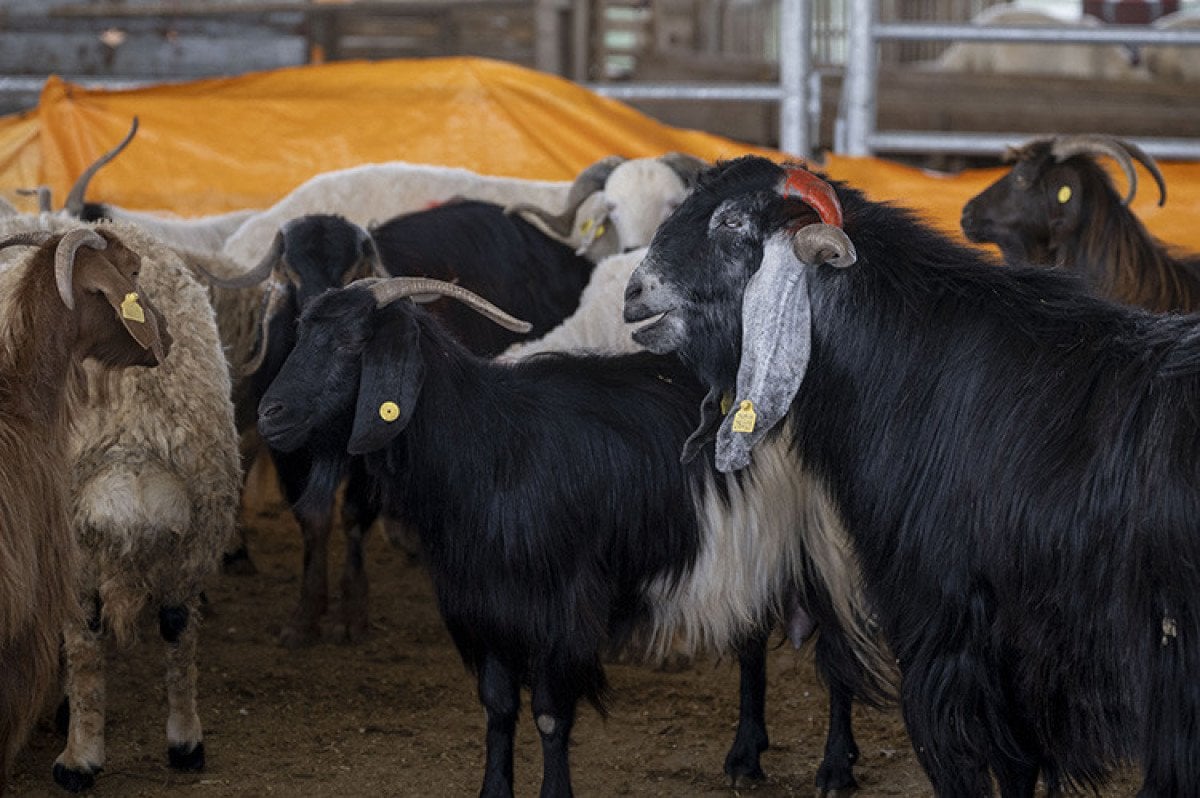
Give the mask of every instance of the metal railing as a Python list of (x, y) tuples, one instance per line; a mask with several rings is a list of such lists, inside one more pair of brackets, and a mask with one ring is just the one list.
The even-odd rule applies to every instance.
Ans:
[[(1027, 140), (1036, 133), (955, 133), (877, 129), (878, 46), (881, 41), (907, 41), (924, 40), (1026, 43), (1194, 46), (1200, 46), (1200, 30), (1163, 30), (1147, 26), (1115, 26), (1110, 28), (1040, 27), (1013, 27), (916, 23), (878, 23), (875, 0), (850, 0), (852, 25), (847, 43), (848, 51), (835, 146), (835, 151), (854, 156), (866, 156), (881, 152), (980, 154), (999, 154), (1006, 146)], [(1153, 156), (1161, 158), (1200, 159), (1200, 139), (1176, 138), (1135, 138), (1136, 143)]]

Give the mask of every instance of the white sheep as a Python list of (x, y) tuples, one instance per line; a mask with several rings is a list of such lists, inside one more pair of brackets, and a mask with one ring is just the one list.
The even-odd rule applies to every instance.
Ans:
[[(1200, 81), (1200, 46), (1148, 46), (1143, 48), (1143, 56), (1147, 69), (1155, 78), (1180, 82), (1193, 82)], [(1200, 28), (1200, 8), (1187, 11), (1181, 11), (1161, 17), (1153, 23), (1155, 27), (1164, 30), (1186, 30)]]
[[(1129, 49), (1120, 46), (1044, 43), (976, 42), (957, 42), (948, 47), (934, 63), (936, 71), (951, 73), (1012, 75), (1039, 75), (1087, 79), (1144, 80), (1149, 76), (1144, 69), (1133, 65)], [(1041, 11), (1002, 4), (985, 9), (973, 18), (972, 24), (988, 26), (1039, 27), (1102, 27), (1104, 23), (1088, 15), (1072, 22)]]
[[(166, 641), (169, 762), (177, 769), (198, 769), (204, 765), (202, 730), (195, 703), (199, 596), (235, 529), (240, 470), (231, 404), (229, 375), (208, 297), (174, 252), (133, 226), (110, 225), (127, 246), (142, 257), (140, 280), (169, 321), (173, 339), (169, 354), (157, 368), (110, 374), (85, 363), (86, 401), (79, 405), (70, 437), (73, 506), (72, 525), (81, 550), (80, 595), (88, 620), (64, 630), (71, 716), (68, 743), (54, 765), (55, 781), (71, 791), (88, 787), (105, 762), (103, 633), (111, 629), (119, 641), (129, 641), (146, 606), (157, 611), (160, 632)], [(0, 220), (0, 235), (35, 230), (61, 231), (84, 225), (51, 215)], [(6, 313), (7, 286), (20, 269), (9, 249), (0, 264), (0, 314)]]

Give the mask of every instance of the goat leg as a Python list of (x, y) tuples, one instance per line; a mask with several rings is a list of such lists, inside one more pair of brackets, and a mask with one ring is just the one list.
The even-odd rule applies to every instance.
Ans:
[(769, 742), (765, 722), (766, 662), (766, 651), (770, 628), (765, 625), (750, 634), (736, 647), (740, 673), (739, 692), (739, 720), (735, 738), (724, 762), (724, 771), (735, 789), (766, 778), (760, 763), (760, 754), (768, 748)]

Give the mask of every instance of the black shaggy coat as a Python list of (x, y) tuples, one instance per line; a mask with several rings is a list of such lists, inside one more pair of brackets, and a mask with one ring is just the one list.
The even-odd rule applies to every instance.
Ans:
[[(1037, 269), (1005, 269), (932, 231), (904, 210), (868, 201), (857, 191), (838, 185), (847, 233), (857, 248), (858, 264), (847, 270), (809, 269), (813, 341), (809, 366), (792, 407), (798, 456), (826, 480), (853, 537), (881, 625), (902, 669), (902, 708), (918, 756), (940, 796), (990, 795), (992, 771), (1004, 796), (1031, 796), (1040, 770), (1052, 794), (1065, 785), (1094, 786), (1123, 760), (1140, 762), (1145, 776), (1141, 796), (1200, 796), (1200, 488), (1200, 321), (1193, 317), (1156, 317), (1089, 297), (1070, 279)], [(777, 196), (783, 170), (758, 158), (734, 162), (708, 178), (661, 229), (647, 257), (659, 278), (701, 301), (727, 298), (739, 270), (742, 285), (762, 257), (762, 241), (790, 219), (812, 215)], [(714, 210), (730, 200), (756, 220), (739, 245), (719, 242), (706, 229)], [(691, 338), (684, 356), (695, 365), (720, 362), (739, 330)]]
[(459, 303), (442, 298), (428, 306), (473, 353), (492, 357), (517, 341), (542, 336), (573, 313), (595, 267), (592, 261), (575, 253), (571, 247), (550, 238), (519, 216), (506, 214), (501, 206), (483, 201), (457, 200), (422, 211), (397, 217), (370, 229), (385, 269), (392, 275), (423, 276), (460, 284), (531, 323), (531, 332), (523, 335), (504, 330)]

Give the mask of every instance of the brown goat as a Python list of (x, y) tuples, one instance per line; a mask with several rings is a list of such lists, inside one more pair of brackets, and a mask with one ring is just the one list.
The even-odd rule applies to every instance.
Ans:
[[(1137, 180), (1132, 159), (1140, 161), (1159, 184), (1160, 206), (1166, 199), (1165, 181), (1151, 158), (1134, 145), (1109, 136), (1065, 136), (1037, 139), (1007, 154), (1014, 163), (1012, 170), (965, 204), (961, 222), (966, 237), (976, 243), (996, 243), (1009, 264), (1025, 263), (1067, 269), (1079, 275), (1093, 292), (1105, 297), (1158, 312), (1200, 310), (1200, 255), (1178, 254), (1152, 236), (1128, 207), (1136, 191)], [(1126, 175), (1130, 187), (1124, 200), (1117, 194), (1110, 178), (1093, 156), (1113, 156)]]
[(15, 287), (5, 331), (0, 342), (0, 675), (0, 794), (4, 794), (10, 763), (25, 739), (57, 677), (61, 633), (66, 623), (79, 620), (75, 580), (76, 546), (69, 518), (67, 440), (70, 427), (70, 396), (78, 362), (90, 356), (110, 368), (157, 365), (169, 348), (170, 337), (152, 305), (138, 294), (137, 275), (141, 260), (108, 231), (77, 229), (60, 236), (37, 232), (0, 240), (0, 248), (21, 244), (39, 245)]

